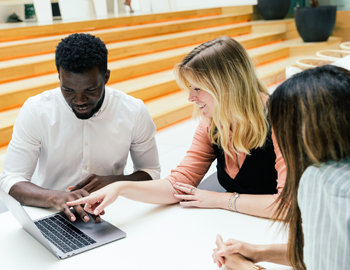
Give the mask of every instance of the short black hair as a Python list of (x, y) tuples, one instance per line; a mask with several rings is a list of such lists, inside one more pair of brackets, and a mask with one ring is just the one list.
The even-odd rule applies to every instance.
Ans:
[(100, 73), (104, 75), (107, 71), (107, 61), (108, 51), (105, 45), (100, 38), (94, 36), (89, 34), (79, 33), (81, 34), (75, 33), (61, 40), (61, 41), (56, 48), (55, 57), (55, 61), (58, 73), (60, 67), (66, 71), (78, 74), (80, 74), (92, 69), (97, 66), (98, 66)]

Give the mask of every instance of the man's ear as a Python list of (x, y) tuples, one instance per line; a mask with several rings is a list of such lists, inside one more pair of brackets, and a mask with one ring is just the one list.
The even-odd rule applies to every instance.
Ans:
[(109, 80), (110, 76), (110, 71), (108, 68), (104, 76), (105, 84), (107, 84)]

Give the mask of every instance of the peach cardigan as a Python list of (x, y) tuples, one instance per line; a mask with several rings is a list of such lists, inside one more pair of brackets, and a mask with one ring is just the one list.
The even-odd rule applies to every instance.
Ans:
[[(196, 186), (198, 186), (212, 163), (216, 158), (209, 136), (209, 120), (205, 118), (200, 121), (200, 122), (196, 130), (190, 149), (183, 160), (178, 167), (171, 171), (170, 175), (165, 178), (171, 182), (171, 183), (180, 182)], [(280, 150), (277, 144), (274, 133), (272, 133), (272, 137), (276, 159), (275, 168), (278, 174), (278, 179), (276, 179), (276, 194), (272, 195), (276, 201), (284, 186), (286, 178), (286, 166)], [(229, 149), (232, 154), (233, 158), (229, 157), (225, 152), (225, 170), (232, 179), (235, 178), (239, 170), (236, 153), (233, 150), (231, 146)], [(240, 152), (239, 156), (240, 168), (246, 158), (246, 154)]]

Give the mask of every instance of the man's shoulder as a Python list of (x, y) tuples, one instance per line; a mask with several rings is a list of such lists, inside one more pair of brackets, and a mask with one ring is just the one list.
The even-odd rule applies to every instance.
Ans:
[(127, 94), (119, 90), (114, 89), (106, 86), (106, 92), (107, 90), (110, 96), (110, 102), (114, 105), (125, 106), (123, 107), (128, 108), (131, 110), (140, 109), (144, 107), (146, 107), (145, 106), (142, 100), (138, 99)]
[(44, 92), (37, 95), (31, 97), (27, 99), (26, 103), (35, 104), (43, 104), (52, 102), (59, 98), (61, 94), (60, 88), (55, 88), (55, 89), (44, 91)]

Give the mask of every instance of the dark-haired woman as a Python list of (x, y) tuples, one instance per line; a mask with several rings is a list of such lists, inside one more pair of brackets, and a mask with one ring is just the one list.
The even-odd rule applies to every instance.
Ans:
[(287, 245), (272, 245), (266, 246), (252, 245), (231, 239), (224, 243), (219, 235), (217, 241), (218, 249), (214, 250), (213, 259), (220, 266), (224, 264), (231, 269), (253, 269), (253, 263), (264, 261), (287, 264), (298, 270), (308, 269), (345, 270), (350, 268), (350, 71), (339, 67), (331, 66), (323, 66), (312, 70), (308, 70), (294, 76), (278, 87), (271, 97), (268, 104), (270, 121), (287, 166), (287, 178), (285, 186), (279, 198), (279, 203), (274, 219), (285, 217), (284, 221), (289, 227), (289, 241)]

